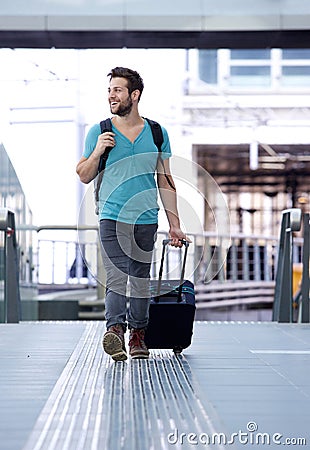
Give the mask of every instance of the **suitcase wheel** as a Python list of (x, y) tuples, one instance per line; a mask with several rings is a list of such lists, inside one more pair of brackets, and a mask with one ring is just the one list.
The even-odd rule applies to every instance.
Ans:
[(173, 348), (173, 353), (174, 351), (175, 355), (178, 355), (182, 353), (183, 348), (181, 346), (177, 346)]

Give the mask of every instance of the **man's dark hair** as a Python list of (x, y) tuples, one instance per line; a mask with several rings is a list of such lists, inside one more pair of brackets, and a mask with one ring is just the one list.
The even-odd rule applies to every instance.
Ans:
[(134, 90), (139, 90), (140, 92), (139, 101), (141, 96), (144, 86), (143, 80), (139, 74), (139, 73), (133, 70), (127, 68), (121, 67), (117, 67), (111, 70), (111, 72), (106, 76), (110, 77), (110, 79), (118, 77), (127, 79), (128, 90), (130, 95)]

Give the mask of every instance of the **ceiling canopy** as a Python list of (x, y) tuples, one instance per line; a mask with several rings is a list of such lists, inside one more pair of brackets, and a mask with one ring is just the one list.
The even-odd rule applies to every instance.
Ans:
[(2, 0), (0, 11), (0, 47), (41, 48), (123, 48), (264, 48), (268, 47), (305, 48), (310, 46), (310, 2), (306, 0), (222, 0), (187, 0), (157, 0), (153, 2), (145, 0), (30, 0), (26, 2), (21, 0)]

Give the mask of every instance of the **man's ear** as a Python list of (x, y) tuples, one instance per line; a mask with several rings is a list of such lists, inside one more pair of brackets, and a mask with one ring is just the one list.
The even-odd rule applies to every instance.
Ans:
[(131, 93), (132, 100), (134, 100), (138, 101), (141, 94), (139, 90), (137, 89), (135, 90)]

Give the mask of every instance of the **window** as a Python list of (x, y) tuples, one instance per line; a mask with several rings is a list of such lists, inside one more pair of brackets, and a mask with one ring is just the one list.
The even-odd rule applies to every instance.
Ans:
[(291, 86), (295, 87), (306, 86), (310, 86), (310, 49), (282, 49), (282, 57), (281, 70), (282, 76), (280, 82), (282, 86)]
[(281, 84), (284, 86), (294, 86), (298, 87), (303, 86), (310, 86), (310, 65), (308, 66), (282, 66), (282, 75)]
[(258, 86), (262, 87), (263, 86), (269, 86), (271, 82), (271, 70), (270, 66), (232, 66), (230, 73), (230, 86), (250, 86), (254, 87)]
[(199, 50), (198, 54), (199, 58), (198, 62), (199, 78), (207, 84), (218, 85), (222, 88), (259, 89), (267, 89), (293, 87), (297, 88), (310, 87), (310, 48), (300, 49), (284, 49), (277, 48), (273, 49), (225, 49)]
[(230, 75), (229, 82), (230, 86), (251, 87), (265, 87), (271, 85), (271, 51), (268, 49), (242, 49), (238, 50), (230, 50)]
[(286, 60), (303, 59), (309, 59), (310, 61), (310, 49), (283, 49), (282, 52), (282, 59)]
[(218, 80), (218, 74), (217, 61), (218, 57), (217, 50), (199, 50), (199, 76), (201, 80), (209, 84), (216, 84)]
[(262, 49), (243, 49), (239, 50), (231, 50), (231, 59), (234, 60), (240, 59), (245, 60), (243, 59), (250, 60), (255, 60), (270, 59), (270, 50)]

